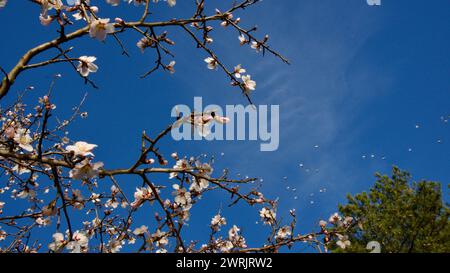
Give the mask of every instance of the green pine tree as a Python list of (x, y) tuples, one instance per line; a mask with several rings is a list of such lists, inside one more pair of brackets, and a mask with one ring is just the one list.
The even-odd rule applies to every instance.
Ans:
[(382, 253), (397, 253), (450, 252), (450, 233), (449, 216), (450, 212), (449, 205), (442, 200), (442, 193), (440, 183), (429, 181), (411, 182), (411, 177), (409, 173), (394, 167), (392, 176), (376, 174), (377, 181), (368, 193), (364, 192), (354, 196), (348, 195), (348, 204), (339, 206), (339, 210), (343, 215), (352, 217), (356, 220), (346, 233), (352, 245), (344, 250), (334, 245), (331, 249), (337, 252), (370, 252), (365, 248), (370, 241), (380, 242)]

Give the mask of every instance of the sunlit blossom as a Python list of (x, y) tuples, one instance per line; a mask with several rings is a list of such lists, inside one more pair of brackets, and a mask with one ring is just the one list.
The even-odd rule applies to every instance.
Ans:
[(85, 159), (80, 163), (77, 164), (69, 173), (70, 178), (82, 180), (87, 180), (96, 177), (99, 173), (104, 164), (101, 162), (91, 163), (89, 159)]
[(88, 143), (83, 141), (78, 141), (73, 145), (69, 145), (66, 147), (66, 151), (71, 152), (73, 152), (75, 156), (80, 156), (84, 157), (89, 156), (94, 156), (94, 154), (92, 152), (93, 149), (97, 147), (97, 145)]
[(110, 34), (115, 32), (113, 23), (109, 23), (110, 19), (109, 18), (103, 19), (99, 18), (99, 19), (92, 18), (89, 31), (90, 37), (98, 39), (100, 41), (104, 41), (106, 38), (107, 34)]

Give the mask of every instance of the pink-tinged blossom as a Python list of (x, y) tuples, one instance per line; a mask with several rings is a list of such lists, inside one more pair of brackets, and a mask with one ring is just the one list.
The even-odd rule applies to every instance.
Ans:
[(109, 23), (110, 19), (108, 18), (103, 19), (99, 18), (99, 19), (92, 18), (89, 31), (90, 37), (98, 39), (100, 41), (104, 41), (106, 38), (107, 34), (110, 34), (115, 32), (113, 23)]
[(135, 200), (130, 204), (132, 208), (137, 208), (141, 206), (146, 200), (149, 200), (153, 198), (153, 190), (149, 187), (143, 188), (145, 187), (141, 188), (136, 188), (136, 193), (135, 191), (134, 196)]
[(88, 244), (89, 240), (85, 232), (76, 231), (73, 235), (71, 241), (67, 244), (66, 248), (72, 252), (70, 253), (78, 253), (87, 252), (88, 248)]
[(46, 14), (40, 14), (39, 18), (41, 25), (46, 26), (50, 25), (53, 20), (53, 17)]

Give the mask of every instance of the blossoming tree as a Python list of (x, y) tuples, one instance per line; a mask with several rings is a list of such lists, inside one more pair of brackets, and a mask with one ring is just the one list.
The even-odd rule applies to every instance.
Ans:
[[(0, 141), (0, 166), (2, 174), (0, 193), (0, 252), (118, 252), (125, 244), (141, 252), (277, 252), (298, 242), (310, 243), (322, 252), (333, 237), (340, 238), (339, 244), (345, 247), (348, 243), (340, 232), (352, 225), (352, 219), (333, 215), (328, 222), (321, 221), (319, 231), (308, 234), (296, 234), (296, 215), (294, 210), (290, 211), (292, 219), (284, 223), (276, 216), (277, 202), (266, 198), (256, 188), (245, 191), (241, 185), (250, 183), (256, 179), (232, 179), (227, 172), (214, 174), (212, 161), (199, 156), (164, 155), (161, 142), (169, 133), (173, 125), (185, 122), (202, 129), (212, 122), (227, 123), (227, 118), (208, 113), (197, 113), (168, 122), (168, 126), (155, 135), (142, 134), (141, 149), (134, 165), (112, 170), (95, 158), (95, 149), (101, 149), (101, 143), (91, 144), (81, 140), (72, 140), (66, 131), (72, 122), (85, 114), (81, 111), (84, 98), (70, 117), (62, 121), (52, 121), (56, 109), (52, 101), (53, 82), (48, 91), (42, 95), (34, 108), (27, 107), (22, 100), (29, 90), (22, 93), (12, 104), (5, 106), (2, 102)], [(204, 61), (208, 69), (221, 70), (251, 103), (251, 91), (256, 90), (256, 83), (239, 63), (229, 68), (209, 46), (213, 42), (212, 31), (215, 24), (238, 32), (236, 43), (249, 46), (259, 52), (272, 54), (288, 64), (287, 59), (269, 47), (268, 36), (258, 39), (255, 27), (244, 28), (241, 18), (236, 18), (233, 14), (257, 4), (259, 0), (230, 1), (230, 8), (224, 11), (216, 10), (214, 14), (205, 14), (206, 0), (193, 0), (193, 14), (183, 19), (171, 19), (164, 21), (154, 21), (149, 17), (152, 5), (168, 4), (168, 8), (176, 6), (176, 0), (159, 1), (155, 0), (66, 0), (29, 0), (39, 7), (38, 17), (43, 27), (56, 28), (59, 35), (52, 40), (37, 45), (18, 58), (17, 64), (11, 68), (0, 67), (3, 77), (0, 87), (0, 101), (9, 95), (20, 75), (58, 63), (65, 63), (89, 85), (97, 87), (90, 75), (98, 70), (95, 56), (73, 56), (72, 49), (77, 40), (84, 36), (90, 36), (94, 44), (109, 38), (117, 44), (124, 55), (128, 55), (129, 42), (126, 33), (133, 32), (139, 34), (141, 39), (130, 43), (143, 51), (154, 51), (155, 62), (142, 77), (146, 77), (158, 70), (174, 73), (176, 63), (170, 50), (175, 44), (167, 30), (169, 26), (181, 29), (205, 55)], [(192, 206), (201, 205), (200, 198), (213, 190), (231, 196), (230, 206), (243, 202), (256, 208), (263, 222), (270, 227), (270, 234), (262, 238), (260, 246), (249, 246), (237, 223), (227, 223), (226, 216), (219, 213), (212, 218), (210, 224), (210, 240), (203, 242), (188, 241), (184, 237)], [(116, 19), (102, 17), (102, 5), (120, 6), (129, 4), (135, 5), (137, 20), (128, 22), (120, 18), (120, 8)], [(152, 221), (140, 226), (135, 223), (135, 215), (144, 208), (153, 210)], [(127, 196), (119, 180), (125, 176), (132, 177), (136, 182), (134, 196)], [(37, 228), (52, 228), (52, 238), (29, 239), (32, 232)], [(82, 223), (74, 222), (72, 215), (77, 210), (86, 212)], [(0, 8), (8, 8), (7, 0), (0, 0)], [(166, 179), (152, 179), (157, 174), (165, 174)], [(108, 185), (108, 191), (100, 191), (99, 184)]]

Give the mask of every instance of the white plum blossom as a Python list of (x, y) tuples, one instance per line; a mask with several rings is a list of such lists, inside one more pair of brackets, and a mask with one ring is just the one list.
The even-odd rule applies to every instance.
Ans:
[(196, 162), (196, 167), (199, 171), (199, 174), (205, 178), (197, 177), (193, 177), (193, 181), (190, 187), (190, 191), (193, 191), (200, 192), (204, 189), (208, 188), (209, 184), (209, 183), (208, 179), (213, 171), (212, 167), (207, 163), (200, 164), (199, 162)]
[(53, 241), (48, 245), (48, 248), (54, 252), (59, 252), (65, 244), (66, 243), (64, 237), (65, 236), (61, 233), (56, 233), (52, 235), (52, 237)]
[[(186, 170), (191, 168), (191, 167), (186, 159), (181, 159), (176, 162), (176, 163), (173, 167), (173, 169), (178, 170)], [(171, 179), (175, 178), (178, 174), (178, 172), (171, 172), (169, 175), (169, 179)]]
[(258, 52), (262, 51), (262, 44), (258, 42), (254, 41), (252, 41), (251, 44), (251, 48), (256, 50)]
[(345, 249), (351, 245), (351, 243), (348, 239), (348, 236), (339, 234), (337, 234), (337, 235), (339, 239), (336, 243), (336, 245), (338, 245), (341, 249)]
[(344, 218), (343, 225), (345, 226), (349, 226), (353, 221), (353, 217), (348, 216)]
[(53, 20), (53, 17), (50, 16), (46, 14), (40, 14), (39, 18), (41, 25), (46, 26), (50, 25)]
[(234, 226), (229, 230), (228, 234), (228, 238), (231, 242), (233, 246), (232, 248), (234, 247), (238, 247), (243, 248), (247, 247), (246, 242), (244, 237), (239, 234), (240, 228), (239, 229), (236, 225), (232, 225)]
[[(230, 120), (229, 118), (220, 116), (214, 113), (203, 113), (200, 115), (196, 115), (193, 117), (189, 117), (188, 121), (195, 129), (198, 134), (202, 137), (206, 137), (211, 133), (210, 128), (211, 125), (213, 121), (217, 122), (221, 124), (225, 124), (229, 122)], [(185, 119), (181, 119), (177, 122), (180, 124), (187, 121)], [(178, 125), (173, 125), (176, 126)]]
[(31, 143), (33, 140), (29, 134), (29, 130), (28, 129), (20, 128), (18, 129), (17, 129), (15, 134), (14, 137), (14, 141), (18, 144), (20, 148), (24, 149), (25, 151), (32, 152), (33, 150)]
[(236, 237), (240, 235), (238, 234), (240, 230), (241, 229), (236, 226), (236, 225), (232, 225), (234, 226), (229, 230), (228, 235), (228, 236), (230, 240), (234, 240), (235, 236)]
[(0, 214), (4, 213), (3, 212), (3, 210), (5, 203), (6, 202), (1, 202), (0, 200)]
[(101, 162), (91, 163), (89, 159), (84, 159), (83, 161), (77, 164), (76, 165), (69, 173), (70, 178), (82, 180), (87, 180), (95, 177), (99, 175), (100, 170), (99, 169), (103, 167), (104, 164)]
[(92, 193), (90, 199), (93, 203), (99, 203), (101, 201), (100, 196), (101, 196), (100, 194)]
[(72, 252), (70, 253), (77, 253), (86, 252), (88, 249), (88, 244), (89, 240), (85, 232), (75, 231), (72, 237), (72, 241), (71, 241), (67, 244), (66, 248)]
[(218, 214), (214, 216), (211, 221), (211, 227), (216, 231), (220, 230), (220, 227), (225, 225), (227, 224), (226, 219), (219, 214)]
[(73, 207), (80, 210), (84, 208), (84, 199), (82, 195), (80, 190), (76, 189), (77, 190), (72, 190), (72, 195)]
[(204, 60), (207, 64), (208, 69), (213, 70), (217, 68), (218, 62), (216, 61), (217, 60), (211, 57), (207, 57), (209, 58), (205, 58)]
[(247, 43), (248, 41), (242, 33), (238, 38), (240, 42), (240, 45), (243, 45)]
[(225, 252), (226, 253), (230, 251), (230, 250), (234, 248), (234, 246), (232, 242), (228, 240), (224, 240), (226, 241), (220, 241), (215, 243), (219, 246), (221, 252)]
[[(75, 20), (86, 20), (85, 16), (84, 18), (84, 13), (81, 11), (78, 12), (73, 14), (72, 16), (73, 16)], [(98, 12), (98, 7), (94, 6), (90, 6), (89, 8), (91, 12), (95, 14), (96, 13)]]
[(115, 32), (113, 23), (109, 23), (110, 19), (108, 18), (103, 19), (99, 18), (99, 19), (92, 18), (89, 31), (90, 37), (98, 39), (100, 41), (104, 41), (106, 38), (107, 34), (110, 34)]
[(47, 26), (52, 22), (54, 18), (48, 15), (48, 12), (53, 9), (57, 10), (61, 10), (63, 8), (63, 4), (61, 0), (39, 0), (38, 3), (41, 7), (41, 10), (39, 18), (42, 25)]
[(246, 76), (242, 76), (242, 79), (246, 92), (253, 91), (256, 89), (256, 82), (252, 80), (250, 75), (244, 75)]
[(153, 196), (153, 190), (149, 187), (148, 186), (145, 188), (136, 188), (136, 193), (135, 191), (134, 196), (135, 200), (130, 204), (132, 208), (137, 208), (141, 206), (146, 200), (150, 200)]
[(87, 77), (90, 73), (94, 73), (97, 72), (98, 68), (99, 67), (95, 64), (93, 63), (95, 62), (97, 58), (94, 56), (81, 56), (78, 58), (79, 62), (79, 63), (77, 67), (77, 71), (84, 77)]
[(168, 238), (168, 234), (165, 232), (161, 232), (160, 228), (159, 230), (158, 228), (157, 231), (153, 234), (152, 235), (153, 240), (155, 241), (157, 246), (159, 247), (165, 245), (167, 245), (169, 243)]
[(191, 201), (192, 203), (191, 194), (192, 193), (188, 192), (185, 188), (179, 188), (181, 187), (177, 184), (174, 184), (173, 187), (175, 190), (173, 193), (174, 196), (175, 194), (175, 198), (174, 200), (176, 204), (180, 206), (185, 210), (189, 210), (192, 206)]
[(92, 152), (93, 149), (97, 147), (97, 145), (88, 143), (83, 141), (78, 141), (73, 145), (69, 145), (66, 147), (66, 151), (71, 152), (73, 152), (75, 156), (84, 156), (82, 157), (90, 156), (94, 156), (94, 154)]
[(241, 74), (245, 73), (246, 71), (245, 69), (241, 67), (241, 64), (239, 64), (235, 67), (234, 68), (234, 72), (233, 72), (236, 78), (241, 78)]
[(335, 224), (341, 221), (342, 219), (340, 215), (337, 212), (332, 215), (330, 217), (328, 221), (329, 223), (334, 224)]
[(108, 199), (105, 204), (105, 207), (110, 208), (116, 209), (118, 207), (119, 203), (116, 198), (110, 198), (112, 199)]
[(123, 246), (125, 242), (123, 240), (119, 240), (116, 238), (114, 238), (108, 243), (109, 253), (118, 253), (121, 249)]
[(50, 218), (46, 218), (38, 217), (35, 221), (37, 225), (42, 226), (48, 226), (51, 222)]
[(137, 42), (136, 46), (140, 49), (143, 54), (144, 52), (144, 51), (147, 47), (151, 47), (154, 43), (154, 41), (146, 36), (144, 36)]
[[(227, 13), (225, 14), (226, 16), (226, 20), (222, 21), (220, 25), (223, 27), (227, 27), (230, 24), (228, 20), (230, 20), (230, 22), (233, 18), (233, 14), (231, 13)], [(219, 14), (221, 14), (220, 10), (216, 9), (216, 13)], [(240, 18), (237, 18), (235, 22), (238, 23), (240, 20)]]
[(0, 0), (0, 8), (2, 8), (6, 6), (7, 2), (7, 0)]
[(292, 235), (292, 230), (290, 226), (285, 226), (283, 227), (282, 227), (278, 230), (276, 238), (279, 239), (284, 239)]
[(144, 225), (143, 225), (140, 227), (135, 229), (133, 232), (134, 235), (139, 236), (144, 234), (148, 232), (148, 227)]
[(265, 224), (269, 224), (271, 225), (275, 223), (276, 219), (276, 213), (272, 210), (265, 207), (261, 209), (259, 215), (260, 213), (260, 216), (263, 220)]
[(209, 185), (209, 181), (207, 179), (203, 179), (203, 178), (198, 179), (194, 177), (191, 185), (189, 188), (190, 191), (200, 192), (199, 193), (204, 189), (207, 189)]

